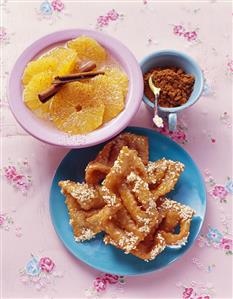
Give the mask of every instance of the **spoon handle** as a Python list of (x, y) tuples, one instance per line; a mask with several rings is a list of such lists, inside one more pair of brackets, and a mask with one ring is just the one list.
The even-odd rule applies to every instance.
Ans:
[(154, 100), (154, 114), (153, 121), (155, 125), (159, 128), (162, 128), (164, 126), (163, 121), (163, 120), (158, 114), (158, 99), (159, 95), (157, 94), (156, 93)]
[(155, 95), (154, 102), (154, 116), (158, 114), (158, 95)]

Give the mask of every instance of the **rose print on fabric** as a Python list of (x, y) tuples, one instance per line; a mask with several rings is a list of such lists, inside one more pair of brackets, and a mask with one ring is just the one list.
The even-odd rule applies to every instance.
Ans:
[(31, 285), (35, 287), (38, 291), (48, 288), (49, 286), (50, 285), (55, 283), (55, 279), (63, 277), (63, 276), (62, 272), (60, 272), (56, 271), (56, 267), (55, 263), (52, 259), (48, 257), (44, 257), (38, 258), (33, 255), (31, 255), (31, 259), (27, 262), (24, 268), (20, 270), (20, 281), (26, 285)]
[(183, 123), (181, 120), (177, 127), (176, 131), (169, 131), (168, 125), (167, 121), (164, 121), (164, 125), (163, 128), (159, 128), (157, 129), (160, 133), (165, 135), (169, 137), (176, 142), (183, 144), (184, 144), (188, 142), (187, 132), (187, 128)]
[(16, 189), (14, 190), (20, 191), (23, 195), (27, 195), (28, 192), (31, 188), (32, 184), (31, 169), (28, 161), (25, 157), (25, 159), (20, 159), (16, 162), (9, 161), (9, 164), (2, 169), (1, 172), (2, 176), (5, 177), (5, 178), (10, 185)]
[(195, 29), (187, 30), (183, 25), (179, 24), (174, 24), (176, 25), (172, 25), (173, 34), (177, 36), (185, 39), (186, 41), (191, 42), (199, 42), (198, 37), (198, 29)]
[(22, 237), (22, 227), (18, 226), (14, 218), (15, 218), (13, 214), (17, 213), (16, 212), (16, 210), (14, 210), (10, 212), (1, 212), (0, 210), (0, 230), (7, 232), (14, 232), (15, 236), (19, 238)]
[(64, 10), (65, 6), (63, 2), (59, 0), (53, 0), (51, 3), (51, 5), (54, 11), (56, 11), (60, 12)]
[(208, 295), (204, 295), (206, 294), (201, 295), (195, 292), (193, 288), (185, 288), (183, 292), (183, 297), (181, 298), (186, 299), (210, 299), (210, 296)]
[(45, 1), (41, 3), (40, 8), (40, 12), (44, 15), (51, 15), (56, 12), (62, 12), (64, 10), (65, 6), (63, 2), (59, 0), (54, 0), (52, 1)]
[(217, 183), (209, 193), (213, 198), (221, 200), (220, 201), (220, 202), (224, 202), (228, 194), (228, 192), (224, 185), (217, 185)]
[(97, 19), (96, 29), (102, 30), (102, 29), (110, 24), (110, 23), (115, 22), (124, 18), (123, 14), (119, 14), (115, 9), (112, 9), (103, 15), (100, 15)]
[(112, 296), (113, 297), (114, 296), (115, 298), (115, 292), (118, 293), (123, 291), (123, 290), (122, 286), (125, 284), (125, 280), (124, 276), (120, 276), (106, 273), (100, 274), (102, 275), (97, 276), (93, 282), (93, 286), (86, 290), (85, 292), (85, 296), (89, 298), (93, 298), (100, 297), (103, 292), (107, 290), (110, 286), (114, 286), (114, 288), (111, 288)]
[(6, 40), (7, 39), (7, 35), (6, 28), (4, 27), (0, 27), (0, 40), (1, 42)]
[(232, 239), (229, 238), (223, 235), (224, 234), (217, 229), (213, 227), (209, 226), (208, 232), (204, 234), (202, 234), (198, 237), (197, 242), (198, 246), (203, 248), (204, 247), (213, 247), (217, 249), (221, 249), (228, 255), (232, 255), (232, 246), (233, 242)]
[(12, 33), (8, 31), (6, 27), (2, 26), (0, 26), (0, 46), (5, 46), (10, 44), (11, 40), (11, 39), (15, 34), (16, 33)]
[(39, 262), (39, 266), (41, 270), (48, 273), (52, 272), (52, 271), (55, 266), (54, 262), (48, 257), (44, 257), (42, 258), (41, 258)]
[(68, 15), (64, 13), (66, 9), (66, 6), (64, 1), (59, 0), (55, 0), (49, 1), (50, 0), (46, 0), (42, 2), (41, 2), (39, 6), (36, 10), (36, 14), (37, 14), (39, 20), (46, 20), (50, 21), (50, 24), (53, 24), (63, 16), (64, 16)]
[(185, 299), (211, 299), (215, 292), (215, 291), (212, 284), (210, 283), (206, 283), (194, 281), (190, 282), (192, 283), (185, 284), (187, 283), (178, 282), (176, 285), (177, 287), (182, 289), (182, 293), (180, 298)]
[(227, 177), (225, 184), (217, 184), (215, 180), (212, 176), (208, 170), (207, 169), (204, 173), (205, 177), (205, 181), (207, 185), (208, 190), (208, 194), (214, 199), (221, 203), (226, 203), (233, 193), (233, 182), (231, 178), (229, 177)]
[(173, 29), (173, 33), (178, 36), (183, 36), (185, 33), (185, 28), (181, 25), (174, 25)]
[(220, 248), (226, 251), (226, 254), (232, 254), (232, 245), (233, 243), (231, 239), (226, 238), (222, 238), (220, 242)]
[(0, 214), (0, 226), (4, 226), (3, 225), (5, 221), (5, 219), (4, 215)]

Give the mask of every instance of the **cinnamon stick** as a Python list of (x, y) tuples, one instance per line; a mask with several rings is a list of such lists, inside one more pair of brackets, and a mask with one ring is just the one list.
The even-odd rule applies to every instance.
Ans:
[(45, 103), (58, 92), (61, 88), (63, 84), (54, 84), (52, 85), (48, 88), (39, 94), (38, 95), (39, 100), (43, 103)]
[(96, 68), (96, 64), (94, 62), (90, 61), (88, 62), (87, 62), (83, 64), (80, 66), (79, 67), (79, 71), (82, 72), (88, 72), (94, 70)]
[[(58, 92), (65, 83), (68, 83), (66, 82), (62, 82), (58, 81), (60, 82), (56, 84), (53, 84), (48, 88), (39, 94), (38, 95), (39, 100), (43, 103), (45, 103)], [(80, 72), (89, 72), (96, 68), (96, 64), (91, 61), (88, 62), (79, 67)]]
[(57, 84), (62, 84), (76, 81), (78, 80), (91, 78), (98, 75), (104, 74), (104, 72), (103, 71), (99, 71), (97, 72), (82, 72), (78, 73), (70, 74), (63, 76), (59, 76), (55, 77), (55, 79), (52, 83), (56, 85)]

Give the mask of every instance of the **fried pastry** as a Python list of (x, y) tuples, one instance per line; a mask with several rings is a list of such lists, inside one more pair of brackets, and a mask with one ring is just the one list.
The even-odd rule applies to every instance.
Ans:
[(113, 192), (118, 192), (118, 188), (132, 171), (134, 172), (144, 179), (147, 180), (147, 175), (146, 171), (145, 166), (142, 161), (138, 156), (136, 151), (134, 150), (130, 150), (127, 146), (123, 146), (121, 150), (110, 171), (106, 177), (103, 183), (107, 188)]
[(102, 182), (106, 176), (110, 171), (111, 167), (102, 163), (98, 162), (90, 162), (87, 167), (86, 170), (85, 178), (86, 182), (91, 185), (96, 185)]
[(157, 185), (161, 183), (161, 182), (164, 177), (168, 167), (168, 161), (164, 158), (153, 162), (149, 161), (147, 167), (147, 172), (149, 181), (147, 182), (149, 183), (151, 188), (154, 189)]
[(148, 142), (148, 138), (144, 136), (137, 135), (130, 133), (122, 133), (104, 146), (102, 150), (100, 151), (95, 159), (89, 163), (86, 169), (85, 179), (88, 184), (98, 184), (106, 177), (118, 156), (123, 146), (127, 146), (130, 149), (136, 150), (139, 156), (142, 160), (145, 165), (148, 163), (149, 155)]
[[(167, 245), (178, 246), (185, 244), (189, 236), (190, 226), (192, 218), (195, 213), (193, 209), (188, 206), (179, 203), (173, 200), (165, 198), (163, 199), (161, 204), (158, 208), (160, 213), (164, 214), (165, 216), (161, 224), (158, 229), (161, 234), (165, 240)], [(179, 224), (179, 233), (175, 234), (174, 230)]]
[(155, 200), (156, 200), (160, 197), (164, 196), (168, 193), (173, 190), (180, 176), (184, 169), (184, 164), (180, 163), (182, 162), (176, 162), (169, 160), (167, 160), (166, 163), (167, 163), (167, 167), (165, 171), (164, 176), (160, 181), (158, 185), (157, 183), (154, 187), (152, 185), (151, 187), (151, 191), (153, 194)]
[[(156, 204), (152, 201), (152, 205), (147, 205), (147, 209), (143, 210), (137, 196), (132, 192), (126, 184), (122, 184), (119, 191), (120, 197), (122, 201), (123, 207), (118, 212), (114, 218), (109, 220), (105, 224), (104, 230), (108, 237), (104, 239), (105, 244), (110, 243), (123, 250), (127, 253), (136, 248), (137, 245), (146, 237), (153, 227), (155, 227), (158, 222), (158, 212), (156, 208)], [(149, 197), (147, 201), (150, 201)]]
[(162, 252), (166, 247), (166, 242), (162, 235), (159, 233), (155, 234), (150, 234), (140, 243), (139, 243), (137, 247), (131, 251), (131, 253), (139, 258), (144, 260), (147, 261), (154, 260), (158, 254)]
[(69, 195), (66, 196), (66, 200), (65, 202), (67, 206), (70, 218), (70, 225), (72, 226), (74, 234), (74, 237), (76, 241), (81, 241), (88, 240), (92, 239), (95, 235), (101, 231), (101, 228), (95, 225), (94, 226), (90, 224), (87, 222), (87, 218), (97, 213), (98, 213), (99, 210), (93, 210), (87, 211), (81, 210), (80, 206), (75, 198)]
[(100, 195), (97, 189), (92, 187), (87, 184), (83, 183), (76, 183), (69, 180), (65, 180), (67, 181), (61, 181), (60, 180), (59, 185), (61, 188), (61, 192), (66, 195), (70, 195), (77, 200), (78, 203), (83, 210), (89, 210), (94, 208), (97, 209), (102, 207), (106, 204), (105, 203), (103, 199)]
[(76, 199), (70, 195), (67, 195), (65, 203), (66, 203), (70, 217), (70, 223), (73, 229), (76, 242), (77, 241), (84, 241), (92, 239), (95, 235), (103, 230), (103, 223), (112, 218), (115, 213), (120, 209), (121, 205), (117, 203), (112, 206), (107, 205), (102, 208), (89, 210), (89, 211), (82, 210)]
[(108, 166), (112, 167), (120, 152), (123, 146), (127, 146), (129, 149), (133, 149), (137, 151), (138, 155), (142, 160), (145, 165), (147, 165), (149, 157), (148, 140), (148, 138), (144, 136), (132, 134), (133, 133), (122, 133), (112, 140), (106, 144), (103, 148), (98, 154), (94, 162), (99, 162)]
[(163, 197), (174, 188), (184, 168), (183, 164), (177, 161), (168, 160), (164, 158), (154, 162), (148, 161), (148, 142), (146, 138), (129, 133), (123, 133), (104, 146), (94, 161), (90, 162), (86, 169), (86, 183), (76, 183), (68, 180), (59, 182), (62, 192), (66, 197), (66, 203), (70, 217), (70, 221), (77, 243), (91, 239), (99, 232), (105, 232), (104, 243), (112, 245), (122, 250), (127, 254), (132, 254), (141, 259), (148, 261), (155, 259), (167, 246), (181, 246), (185, 244), (189, 235), (191, 221), (195, 211), (191, 208), (176, 201)]
[(103, 185), (113, 192), (118, 193), (125, 209), (120, 210), (117, 215), (119, 218), (124, 214), (127, 220), (127, 224), (124, 220), (124, 226), (119, 223), (109, 220), (106, 224), (104, 229), (107, 234), (106, 238), (104, 240), (106, 244), (110, 243), (123, 250), (127, 253), (136, 248), (139, 242), (141, 242), (151, 230), (158, 222), (158, 213), (153, 196), (149, 189), (147, 181), (148, 180), (145, 166), (135, 150), (130, 150), (128, 147), (124, 146), (121, 150), (109, 173), (104, 180)]
[[(159, 225), (158, 230), (155, 226), (144, 240), (138, 244), (136, 248), (131, 251), (132, 254), (146, 261), (152, 260), (168, 246), (180, 246), (184, 245), (187, 241), (189, 234), (191, 220), (195, 211), (191, 208), (187, 206), (166, 198), (167, 199), (160, 199), (158, 203), (159, 220)], [(174, 231), (178, 225), (180, 232), (176, 234)]]

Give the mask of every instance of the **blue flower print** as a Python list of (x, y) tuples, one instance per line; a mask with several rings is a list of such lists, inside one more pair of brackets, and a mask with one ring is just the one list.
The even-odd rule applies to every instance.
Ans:
[(231, 194), (233, 194), (233, 180), (229, 178), (228, 178), (226, 183), (225, 186), (226, 190)]
[(223, 237), (223, 235), (216, 229), (211, 227), (210, 226), (209, 231), (207, 234), (207, 238), (211, 241), (217, 243), (219, 243)]
[(36, 276), (40, 274), (41, 270), (39, 266), (39, 264), (36, 258), (34, 256), (27, 264), (25, 268), (26, 269), (26, 273), (31, 276)]
[(52, 7), (48, 1), (45, 1), (41, 3), (40, 7), (40, 11), (41, 11), (43, 15), (52, 15), (53, 11)]

